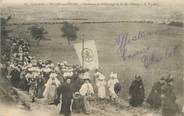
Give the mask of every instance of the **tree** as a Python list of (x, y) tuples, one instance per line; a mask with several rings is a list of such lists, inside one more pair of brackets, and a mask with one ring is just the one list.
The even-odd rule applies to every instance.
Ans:
[(5, 55), (9, 56), (10, 47), (9, 34), (12, 30), (8, 29), (7, 28), (8, 21), (12, 18), (9, 16), (7, 18), (5, 17), (1, 17), (0, 20), (0, 28), (1, 34), (0, 32), (1, 37), (0, 41), (1, 39), (0, 44), (1, 42), (1, 49), (0, 47), (1, 51), (1, 56), (3, 54), (7, 54)]
[(0, 23), (1, 31), (2, 40), (3, 39), (7, 39), (8, 38), (8, 34), (12, 31), (7, 29), (7, 27), (6, 29), (8, 21), (12, 18), (9, 16), (6, 18), (2, 17), (1, 16), (0, 21), (1, 25)]
[(65, 37), (67, 39), (68, 43), (69, 44), (71, 43), (69, 42), (76, 40), (77, 38), (77, 31), (79, 30), (78, 27), (74, 26), (73, 24), (68, 22), (64, 22), (63, 27), (61, 29), (63, 33), (62, 37)]
[(170, 21), (169, 20), (169, 25), (174, 26), (183, 27), (184, 26), (183, 22), (183, 18), (184, 18), (182, 13), (180, 12), (175, 12), (172, 14), (171, 15), (169, 19)]
[(27, 29), (29, 30), (31, 35), (32, 35), (33, 39), (35, 39), (37, 43), (38, 46), (40, 42), (40, 41), (46, 38), (45, 37), (44, 35), (47, 34), (47, 30), (46, 32), (45, 29), (42, 27), (37, 25), (33, 25), (35, 26), (31, 26), (31, 27)]

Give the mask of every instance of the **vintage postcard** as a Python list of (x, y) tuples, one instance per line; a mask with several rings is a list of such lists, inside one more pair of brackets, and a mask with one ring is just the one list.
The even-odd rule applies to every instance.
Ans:
[(94, 116), (184, 116), (184, 0), (0, 0), (0, 36), (0, 57), (0, 116), (83, 116), (87, 115)]

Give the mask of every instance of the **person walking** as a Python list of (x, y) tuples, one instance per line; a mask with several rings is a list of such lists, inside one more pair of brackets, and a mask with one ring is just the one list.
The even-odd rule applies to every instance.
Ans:
[(105, 89), (106, 85), (105, 76), (103, 74), (99, 73), (99, 74), (95, 76), (97, 76), (96, 80), (97, 92), (98, 92), (97, 95), (99, 99), (104, 99), (106, 96), (106, 87)]
[(130, 97), (129, 104), (134, 107), (141, 106), (143, 103), (145, 96), (144, 90), (144, 86), (142, 80), (140, 76), (135, 76), (135, 79), (132, 83), (129, 89), (129, 93)]
[(147, 99), (147, 103), (150, 104), (151, 107), (155, 109), (156, 109), (160, 108), (161, 104), (161, 89), (164, 84), (165, 79), (163, 77), (157, 82), (155, 82), (149, 95)]
[(71, 116), (72, 108), (73, 94), (72, 88), (71, 85), (71, 80), (72, 79), (68, 78), (67, 77), (66, 82), (63, 83), (65, 84), (60, 85), (58, 89), (57, 96), (57, 101), (59, 101), (61, 96), (62, 96), (62, 102), (60, 112), (60, 114), (63, 114), (65, 116)]
[(117, 73), (111, 72), (110, 76), (110, 80), (109, 78), (107, 85), (108, 87), (110, 100), (115, 101), (116, 99), (117, 97), (118, 99), (118, 96), (115, 91), (115, 87), (116, 83), (119, 83), (119, 80), (117, 78)]
[(86, 114), (90, 114), (91, 112), (91, 108), (90, 103), (91, 99), (94, 94), (94, 90), (92, 84), (90, 83), (90, 79), (86, 77), (87, 78), (83, 78), (84, 80), (84, 82), (81, 87), (79, 91), (79, 92), (82, 97), (83, 101), (83, 105), (84, 107), (83, 108)]
[(179, 112), (179, 108), (177, 104), (176, 103), (176, 96), (173, 89), (174, 89), (173, 84), (174, 80), (172, 76), (173, 75), (169, 75), (169, 77), (167, 78), (165, 83), (162, 88), (162, 92), (161, 96), (162, 100), (162, 109), (161, 107), (162, 112), (162, 116), (177, 116), (175, 115)]

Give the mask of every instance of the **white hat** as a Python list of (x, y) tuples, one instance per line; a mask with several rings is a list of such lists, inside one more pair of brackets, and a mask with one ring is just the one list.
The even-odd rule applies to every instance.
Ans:
[(64, 66), (64, 63), (61, 62), (60, 65), (63, 66)]
[(98, 77), (97, 79), (102, 80), (106, 79), (105, 78), (105, 76), (100, 72), (98, 72), (94, 75)]
[(71, 72), (75, 69), (72, 68), (68, 68), (68, 71)]
[(113, 78), (117, 78), (117, 73), (111, 72), (110, 77)]
[(47, 73), (52, 71), (51, 70), (49, 67), (47, 67), (42, 70)]
[(73, 76), (73, 72), (66, 72), (62, 75), (65, 77), (69, 77)]
[(104, 80), (105, 78), (105, 76), (103, 75), (101, 75), (97, 78), (100, 80)]
[(54, 78), (58, 76), (57, 75), (56, 73), (51, 73), (50, 76), (50, 78)]
[(82, 77), (82, 79), (90, 79), (90, 76), (88, 72), (84, 73), (84, 75)]
[(54, 66), (54, 63), (51, 63), (50, 66), (52, 68), (54, 68), (55, 64)]
[(68, 62), (67, 61), (63, 61), (64, 66), (65, 65), (68, 65)]

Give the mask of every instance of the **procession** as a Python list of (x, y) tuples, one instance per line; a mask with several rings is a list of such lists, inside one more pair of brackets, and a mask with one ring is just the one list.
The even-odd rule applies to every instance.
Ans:
[(116, 0), (118, 1), (106, 0), (102, 1), (86, 0), (73, 1), (69, 0), (39, 0), (35, 1), (15, 0), (15, 2), (10, 0), (2, 0), (0, 16), (0, 89), (0, 116), (99, 116), (184, 116), (184, 64), (183, 60), (184, 56), (184, 46), (183, 36), (184, 38), (183, 2), (172, 2), (158, 1), (152, 0), (148, 1), (144, 0)]
[[(79, 65), (73, 65), (68, 63), (67, 61), (59, 62), (55, 65), (52, 60), (46, 59), (38, 59), (30, 55), (30, 45), (22, 39), (10, 37), (12, 45), (9, 54), (4, 54), (4, 63), (1, 64), (1, 69), (3, 74), (11, 83), (14, 87), (19, 89), (28, 93), (30, 97), (30, 101), (33, 102), (40, 99), (44, 99), (48, 105), (56, 105), (61, 104), (61, 107), (59, 113), (65, 116), (71, 116), (72, 112), (83, 113), (88, 115), (92, 112), (90, 107), (90, 103), (96, 99), (100, 101), (107, 100), (110, 102), (116, 102), (119, 98), (118, 99), (119, 92), (123, 90), (122, 85), (119, 81), (118, 77), (118, 73), (114, 72), (110, 72), (108, 81), (100, 70), (96, 68), (92, 70)], [(161, 108), (162, 116), (174, 116), (179, 115), (183, 116), (183, 111), (179, 107), (176, 102), (176, 97), (173, 86), (174, 77), (170, 74), (166, 77), (161, 77), (158, 81), (153, 84), (152, 89), (148, 97), (145, 94), (144, 84), (140, 75), (136, 74), (134, 79), (131, 84), (129, 88), (129, 105), (133, 107), (140, 107), (145, 101), (152, 108), (157, 110)]]

